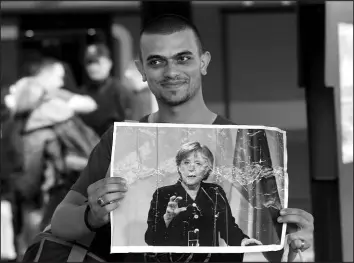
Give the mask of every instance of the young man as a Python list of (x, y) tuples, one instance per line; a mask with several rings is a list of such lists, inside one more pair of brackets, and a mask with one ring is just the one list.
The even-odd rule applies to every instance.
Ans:
[[(151, 90), (158, 102), (159, 110), (152, 114), (143, 118), (140, 122), (159, 123), (164, 122), (190, 124), (216, 124), (220, 125), (232, 123), (209, 110), (205, 104), (202, 93), (202, 75), (206, 75), (211, 56), (209, 52), (204, 51), (198, 31), (188, 20), (172, 15), (164, 15), (150, 22), (142, 31), (140, 41), (140, 58), (137, 65), (144, 81), (147, 81)], [(100, 142), (92, 152), (87, 166), (82, 174), (63, 201), (57, 209), (52, 220), (52, 230), (54, 234), (63, 238), (78, 239), (96, 230), (96, 235), (91, 246), (92, 251), (109, 261), (144, 262), (144, 254), (109, 254), (110, 246), (110, 236), (109, 213), (117, 208), (127, 189), (125, 181), (118, 177), (105, 178), (110, 163), (113, 135), (113, 128), (110, 128), (102, 137)], [(313, 232), (313, 216), (302, 210), (289, 208), (281, 211), (278, 222), (292, 223), (295, 227), (289, 226), (290, 260), (294, 259), (298, 249), (303, 251), (309, 248)], [(184, 261), (197, 262), (216, 262), (239, 262), (243, 260), (243, 254), (211, 254), (195, 254), (183, 259)], [(264, 253), (268, 259), (280, 262), (282, 251)], [(156, 262), (158, 256), (153, 258), (151, 262)]]

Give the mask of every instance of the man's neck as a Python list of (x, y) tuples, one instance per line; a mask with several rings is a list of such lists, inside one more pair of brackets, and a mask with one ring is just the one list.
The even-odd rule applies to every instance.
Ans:
[(158, 103), (159, 109), (158, 111), (150, 115), (149, 122), (156, 123), (170, 123), (193, 124), (211, 124), (216, 120), (217, 115), (208, 109), (203, 99), (202, 94), (196, 94), (194, 98), (180, 105), (173, 107), (160, 102)]

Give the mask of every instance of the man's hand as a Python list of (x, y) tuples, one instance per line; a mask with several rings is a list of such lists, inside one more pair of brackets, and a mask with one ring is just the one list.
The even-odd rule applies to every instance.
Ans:
[[(288, 260), (289, 262), (294, 260), (299, 250), (304, 251), (308, 249), (311, 245), (313, 237), (313, 233), (314, 227), (313, 223), (314, 221), (313, 216), (307, 212), (303, 210), (294, 208), (286, 208), (281, 210), (278, 219), (278, 223), (287, 223), (287, 228), (289, 248)], [(263, 252), (263, 254), (269, 262), (277, 262), (281, 261), (283, 254), (284, 250), (283, 249), (279, 251), (273, 251)]]
[(287, 223), (287, 227), (289, 248), (289, 255), (288, 260), (292, 262), (295, 258), (299, 250), (304, 251), (310, 248), (313, 238), (314, 225), (314, 221), (313, 216), (309, 213), (303, 210), (294, 208), (286, 208), (280, 211), (280, 216), (278, 219), (278, 223)]
[(170, 199), (166, 209), (166, 213), (163, 215), (166, 225), (167, 228), (169, 224), (175, 216), (176, 216), (181, 212), (186, 211), (187, 208), (185, 207), (178, 208), (178, 203), (181, 199), (182, 201), (182, 197), (171, 196)]
[(94, 227), (100, 227), (108, 223), (110, 219), (109, 213), (114, 210), (119, 206), (121, 199), (123, 199), (127, 190), (126, 180), (120, 177), (107, 177), (96, 182), (90, 185), (87, 190), (88, 194), (88, 201), (91, 209), (88, 218), (89, 224)]

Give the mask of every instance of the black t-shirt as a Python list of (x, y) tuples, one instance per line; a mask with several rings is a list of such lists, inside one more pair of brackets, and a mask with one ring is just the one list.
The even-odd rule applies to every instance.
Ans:
[[(113, 125), (104, 133), (99, 144), (95, 147), (90, 156), (88, 164), (79, 178), (72, 187), (72, 190), (78, 192), (87, 198), (87, 190), (88, 186), (105, 177), (110, 164), (113, 139)], [(107, 224), (97, 231), (94, 239), (91, 245), (91, 251), (101, 257), (111, 262), (159, 262), (172, 262), (184, 262), (191, 254), (158, 254), (156, 259), (156, 255), (150, 253), (146, 255), (143, 253), (118, 253), (110, 254), (110, 249), (111, 233), (110, 224)], [(189, 262), (204, 262), (206, 258), (210, 257), (208, 262), (243, 262), (243, 254), (239, 253), (219, 253), (205, 254), (195, 253)], [(216, 125), (235, 125), (232, 122), (218, 115), (213, 124)], [(146, 116), (139, 121), (142, 122), (148, 122), (148, 116)]]
[(128, 100), (128, 96), (126, 91), (122, 85), (117, 79), (109, 78), (102, 83), (91, 83), (81, 88), (80, 93), (84, 95), (88, 95), (94, 99), (97, 105), (97, 109), (92, 112), (84, 114), (80, 114), (80, 116), (84, 122), (96, 132), (100, 136), (115, 122), (119, 122), (124, 121), (125, 117), (125, 112), (126, 104)]

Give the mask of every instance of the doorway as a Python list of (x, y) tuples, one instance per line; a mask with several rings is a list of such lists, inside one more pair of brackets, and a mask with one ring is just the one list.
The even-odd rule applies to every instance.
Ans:
[(66, 14), (29, 14), (21, 16), (20, 31), (20, 70), (21, 76), (28, 72), (28, 63), (41, 57), (52, 57), (63, 61), (66, 67), (68, 77), (66, 85), (70, 90), (80, 86), (84, 83), (86, 77), (83, 66), (83, 58), (85, 47), (90, 44), (96, 42), (102, 42), (106, 44), (111, 48), (110, 37), (111, 16), (108, 14), (76, 14), (70, 13)]

